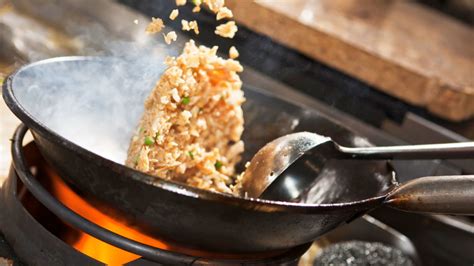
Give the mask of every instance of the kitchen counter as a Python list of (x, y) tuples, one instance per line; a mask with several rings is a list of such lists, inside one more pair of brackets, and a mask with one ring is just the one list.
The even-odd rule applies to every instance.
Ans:
[(238, 22), (308, 56), (360, 79), (388, 94), (423, 108), (445, 119), (459, 121), (474, 117), (474, 40), (474, 32), (473, 28), (434, 10), (413, 1), (386, 0), (382, 1), (362, 0), (227, 0), (228, 5), (233, 11)]

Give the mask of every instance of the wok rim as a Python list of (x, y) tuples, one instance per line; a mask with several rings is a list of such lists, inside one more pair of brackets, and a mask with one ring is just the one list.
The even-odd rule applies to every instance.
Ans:
[[(13, 85), (15, 77), (20, 73), (28, 69), (42, 65), (61, 62), (102, 60), (106, 58), (119, 58), (117, 57), (81, 56), (63, 56), (42, 60), (25, 65), (8, 75), (3, 84), (3, 97), (6, 104), (13, 113), (33, 132), (40, 135), (49, 141), (61, 146), (85, 160), (95, 164), (97, 166), (106, 167), (117, 174), (130, 177), (133, 182), (139, 182), (148, 184), (154, 189), (158, 189), (173, 193), (179, 194), (180, 196), (222, 203), (256, 211), (267, 212), (317, 213), (338, 212), (356, 208), (362, 210), (368, 210), (382, 204), (389, 193), (399, 185), (396, 178), (396, 174), (391, 164), (387, 161), (388, 169), (390, 176), (389, 186), (384, 194), (357, 201), (338, 203), (315, 204), (299, 203), (240, 197), (230, 194), (222, 193), (200, 189), (184, 184), (155, 177), (103, 157), (76, 144), (55, 132), (39, 121), (23, 107), (15, 96)], [(278, 96), (270, 95), (271, 97), (278, 98)], [(267, 93), (257, 90), (261, 93)]]

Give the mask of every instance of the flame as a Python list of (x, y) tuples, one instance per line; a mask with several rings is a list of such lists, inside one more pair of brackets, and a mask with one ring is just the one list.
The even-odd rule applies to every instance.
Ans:
[[(72, 210), (86, 219), (100, 226), (120, 235), (141, 243), (145, 243), (158, 248), (170, 250), (170, 247), (166, 243), (146, 235), (103, 213), (98, 210), (89, 203), (83, 199), (67, 186), (62, 179), (55, 174), (50, 174), (52, 185), (52, 191), (58, 200)], [(108, 265), (122, 265), (140, 258), (140, 256), (126, 251), (106, 243), (85, 233), (81, 232), (79, 238), (72, 246), (77, 250), (89, 256)]]

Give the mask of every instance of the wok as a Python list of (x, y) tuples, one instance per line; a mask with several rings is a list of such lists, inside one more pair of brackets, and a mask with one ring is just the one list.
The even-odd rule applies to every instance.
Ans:
[[(114, 58), (98, 58), (68, 57), (42, 61), (24, 67), (8, 77), (3, 87), (4, 99), (9, 107), (31, 131), (40, 152), (70, 186), (102, 210), (126, 220), (132, 225), (163, 239), (196, 248), (220, 252), (258, 252), (282, 250), (309, 242), (342, 223), (350, 221), (383, 203), (387, 196), (397, 185), (396, 175), (387, 161), (340, 161), (337, 165), (329, 163), (326, 170), (335, 174), (319, 177), (310, 191), (326, 191), (304, 197), (304, 202), (282, 202), (259, 199), (246, 199), (225, 194), (201, 190), (183, 184), (162, 180), (127, 167), (122, 164), (131, 137), (143, 110), (143, 102), (162, 70), (155, 65), (145, 66), (140, 63)], [(255, 88), (244, 87), (247, 101), (244, 105), (245, 127), (243, 138), (246, 144), (246, 150), (242, 161), (246, 162), (267, 142), (285, 134), (296, 131), (310, 131), (329, 136), (342, 145), (353, 146), (368, 143), (345, 127), (317, 113), (290, 101)]]

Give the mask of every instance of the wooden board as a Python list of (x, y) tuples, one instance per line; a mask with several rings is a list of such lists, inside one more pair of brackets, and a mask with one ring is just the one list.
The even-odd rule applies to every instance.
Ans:
[(269, 36), (281, 43), (364, 81), (385, 92), (417, 106), (423, 107), (443, 118), (454, 121), (460, 121), (474, 117), (474, 32), (472, 28), (435, 11), (411, 1), (382, 0), (258, 0), (227, 0), (227, 4), (233, 11), (237, 21), (253, 30)]

